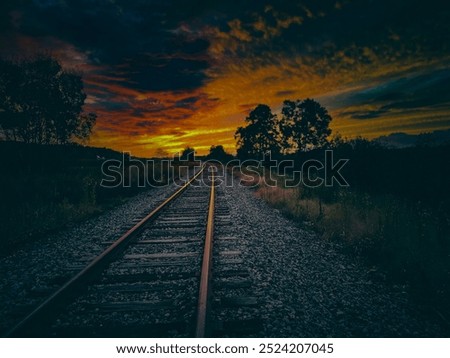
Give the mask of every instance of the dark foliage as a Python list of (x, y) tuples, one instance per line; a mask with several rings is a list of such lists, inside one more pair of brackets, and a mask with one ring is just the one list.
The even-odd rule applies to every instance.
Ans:
[(53, 145), (29, 144), (14, 142), (0, 142), (0, 157), (2, 161), (2, 173), (0, 177), (0, 195), (1, 199), (0, 214), (2, 221), (0, 228), (0, 246), (3, 253), (25, 242), (33, 240), (50, 231), (101, 212), (144, 189), (137, 187), (139, 180), (128, 168), (124, 168), (124, 174), (134, 175), (130, 180), (130, 187), (118, 186), (114, 188), (106, 188), (99, 185), (103, 177), (101, 169), (102, 164), (105, 159), (112, 159), (118, 162), (122, 161), (122, 154), (108, 149), (87, 147), (73, 144), (67, 145)]
[(238, 128), (235, 134), (235, 138), (237, 139), (237, 156), (241, 159), (246, 159), (250, 158), (257, 159), (261, 159), (265, 153), (272, 152), (273, 155), (280, 153), (281, 149), (280, 143), (281, 139), (278, 119), (276, 115), (273, 114), (269, 106), (260, 103), (255, 109), (250, 112), (249, 116), (245, 119), (247, 126)]
[(207, 155), (206, 159), (209, 160), (213, 160), (218, 161), (222, 163), (227, 163), (227, 162), (232, 160), (233, 156), (225, 151), (224, 147), (221, 145), (216, 145), (218, 146), (213, 145), (210, 149), (210, 153)]
[(244, 127), (239, 127), (234, 135), (237, 140), (237, 156), (241, 159), (262, 159), (265, 154), (271, 152), (272, 158), (281, 158), (281, 153), (286, 153), (303, 152), (328, 146), (328, 138), (332, 132), (329, 126), (332, 119), (325, 108), (313, 99), (306, 99), (304, 100), (284, 100), (281, 119), (275, 114), (273, 114), (269, 106), (261, 104), (251, 111), (246, 120), (247, 125)]
[(83, 83), (80, 75), (62, 68), (58, 61), (48, 56), (40, 56), (32, 59), (17, 61), (0, 60), (0, 128), (4, 137), (10, 140), (41, 144), (64, 144), (72, 141), (77, 138), (83, 140), (88, 139), (97, 116), (92, 113), (83, 113), (83, 107), (86, 95), (83, 89)]
[[(313, 222), (317, 232), (325, 238), (339, 241), (349, 253), (367, 262), (375, 278), (385, 279), (394, 284), (405, 285), (417, 301), (442, 312), (448, 318), (450, 314), (450, 188), (448, 184), (450, 173), (450, 145), (438, 146), (419, 146), (401, 149), (390, 149), (360, 138), (349, 140), (338, 138), (330, 143), (335, 162), (340, 159), (349, 159), (341, 172), (350, 185), (349, 187), (323, 186), (312, 188), (301, 185), (297, 195), (273, 197), (270, 201), (295, 220)], [(295, 162), (295, 170), (300, 171), (306, 161), (312, 159), (323, 161), (325, 156), (324, 149), (307, 151), (284, 157)], [(324, 171), (320, 170), (316, 173), (323, 178)]]
[(284, 101), (282, 110), (281, 127), (283, 135), (283, 139), (284, 147), (289, 151), (304, 151), (324, 147), (327, 143), (328, 138), (331, 133), (329, 126), (332, 119), (325, 108), (315, 101), (310, 99), (292, 101), (288, 99)]
[[(335, 160), (341, 159), (349, 159), (348, 164), (344, 166), (341, 172), (348, 182), (352, 190), (357, 190), (371, 194), (385, 194), (392, 195), (409, 200), (418, 201), (434, 207), (442, 206), (450, 211), (450, 187), (447, 182), (450, 175), (450, 146), (422, 146), (400, 149), (390, 149), (360, 138), (352, 140), (335, 142), (331, 143)], [(286, 157), (294, 160), (298, 170), (307, 159), (315, 159), (323, 161), (324, 157), (324, 151), (319, 149), (303, 153), (299, 153)]]
[(192, 161), (195, 159), (195, 155), (196, 153), (195, 149), (190, 147), (186, 147), (182, 152), (180, 156), (180, 159), (186, 161)]

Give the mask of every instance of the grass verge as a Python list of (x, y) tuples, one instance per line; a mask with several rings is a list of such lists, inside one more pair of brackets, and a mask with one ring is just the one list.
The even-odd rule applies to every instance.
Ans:
[(344, 188), (317, 188), (313, 189), (305, 187), (287, 188), (282, 185), (274, 186), (267, 185), (265, 180), (255, 178), (250, 179), (245, 177), (247, 185), (255, 186), (255, 194), (288, 217), (302, 225), (306, 224), (314, 229), (322, 239), (335, 241), (340, 243), (345, 252), (356, 257), (366, 265), (372, 279), (387, 281), (411, 293), (415, 300), (428, 309), (434, 310), (448, 325), (450, 315), (450, 216), (445, 207), (430, 208), (420, 202), (416, 202), (389, 195), (373, 195)]

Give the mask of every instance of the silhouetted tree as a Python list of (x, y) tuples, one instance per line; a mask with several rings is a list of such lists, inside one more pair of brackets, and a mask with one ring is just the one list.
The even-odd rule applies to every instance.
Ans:
[(283, 142), (284, 146), (292, 151), (304, 151), (324, 147), (327, 143), (327, 139), (331, 132), (329, 125), (332, 119), (327, 110), (317, 102), (311, 99), (293, 101), (289, 100), (284, 100), (282, 111), (281, 128), (283, 135)]
[(221, 145), (212, 145), (210, 148), (210, 152), (207, 157), (207, 159), (211, 159), (216, 160), (220, 162), (225, 163), (233, 159), (233, 156), (225, 151), (223, 146)]
[(239, 158), (244, 159), (248, 158), (261, 159), (264, 154), (270, 151), (274, 155), (279, 154), (281, 149), (280, 144), (280, 133), (278, 120), (276, 115), (273, 114), (269, 106), (260, 103), (255, 109), (250, 112), (249, 116), (245, 119), (247, 126), (238, 128), (235, 134), (235, 138), (237, 139), (237, 154)]
[(73, 135), (77, 138), (82, 141), (84, 141), (88, 139), (96, 122), (97, 116), (95, 113), (90, 112), (88, 113), (81, 113), (79, 117), (79, 122), (77, 127), (73, 133)]
[(62, 144), (67, 143), (77, 138), (83, 140), (88, 139), (96, 119), (96, 115), (92, 113), (84, 113), (82, 108), (87, 95), (84, 93), (81, 75), (63, 69), (56, 59), (46, 56), (40, 56), (33, 59), (18, 61), (12, 61), (0, 60), (0, 126), (4, 135), (7, 139), (41, 144), (56, 143)]
[(341, 147), (347, 143), (348, 139), (343, 137), (342, 136), (340, 133), (335, 133), (331, 139), (329, 140), (328, 144), (330, 148), (337, 148)]
[(186, 160), (193, 161), (196, 153), (195, 149), (188, 146), (182, 152), (180, 156), (181, 161), (182, 160)]

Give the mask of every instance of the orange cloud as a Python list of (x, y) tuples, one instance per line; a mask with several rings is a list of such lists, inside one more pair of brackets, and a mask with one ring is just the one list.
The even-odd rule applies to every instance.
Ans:
[[(280, 108), (283, 100), (287, 98), (302, 98), (311, 97), (319, 100), (351, 92), (365, 91), (368, 83), (372, 84), (381, 83), (383, 79), (407, 73), (417, 68), (437, 66), (438, 61), (425, 64), (421, 59), (406, 58), (393, 64), (369, 49), (350, 49), (346, 52), (337, 52), (333, 58), (313, 60), (303, 56), (289, 58), (273, 55), (267, 64), (253, 58), (237, 59), (220, 63), (220, 68), (211, 68), (208, 73), (210, 79), (200, 88), (194, 91), (142, 93), (117, 85), (107, 85), (104, 89), (113, 94), (112, 102), (122, 101), (130, 104), (131, 108), (121, 111), (100, 110), (99, 126), (91, 143), (95, 145), (104, 145), (119, 149), (131, 151), (134, 155), (145, 156), (153, 155), (161, 148), (169, 153), (175, 153), (187, 146), (194, 146), (200, 154), (206, 153), (212, 144), (223, 144), (231, 153), (235, 151), (234, 133), (236, 128), (242, 124), (247, 113), (259, 103), (266, 103), (276, 110)], [(332, 130), (348, 137), (360, 135), (370, 138), (399, 131), (410, 133), (418, 133), (422, 131), (448, 128), (449, 124), (444, 110), (439, 111), (425, 108), (421, 110), (393, 112), (384, 117), (368, 121), (352, 119), (341, 110), (330, 110), (333, 117)], [(199, 98), (192, 107), (180, 108), (175, 105), (185, 98)], [(357, 111), (371, 110), (365, 103), (352, 107), (348, 107), (346, 111)], [(136, 110), (141, 106), (146, 109), (142, 116), (136, 116)], [(95, 82), (100, 87), (102, 82)]]
[[(85, 109), (98, 113), (98, 119), (90, 144), (131, 152), (139, 157), (178, 152), (188, 145), (196, 147), (200, 154), (206, 153), (211, 144), (221, 144), (233, 153), (235, 128), (242, 125), (248, 112), (259, 103), (269, 104), (278, 113), (283, 100), (313, 97), (328, 107), (333, 117), (332, 130), (348, 137), (360, 135), (370, 138), (399, 131), (414, 133), (450, 127), (447, 114), (450, 100), (439, 92), (411, 105), (408, 98), (396, 106), (380, 98), (377, 89), (392, 85), (392, 81), (413, 77), (421, 73), (448, 69), (447, 20), (437, 7), (422, 6), (407, 8), (394, 6), (386, 17), (380, 16), (384, 10), (371, 0), (365, 4), (376, 12), (370, 13), (360, 3), (347, 0), (332, 0), (328, 2), (276, 2), (267, 6), (241, 4), (227, 6), (225, 10), (208, 6), (202, 11), (195, 10), (188, 16), (171, 16), (165, 5), (158, 11), (139, 13), (141, 5), (128, 11), (125, 5), (105, 3), (105, 20), (100, 27), (77, 28), (83, 19), (90, 19), (92, 10), (59, 4), (35, 4), (12, 13), (12, 25), (0, 34), (1, 52), (11, 55), (27, 55), (47, 49), (67, 66), (83, 72), (87, 97)], [(68, 26), (62, 26), (45, 5), (53, 5)], [(442, 100), (439, 105), (426, 105), (437, 98)], [(76, 11), (80, 19), (71, 15), (74, 8), (84, 11)], [(395, 97), (396, 93), (384, 91), (384, 95)], [(441, 87), (444, 78), (434, 78)], [(397, 18), (396, 14), (404, 15), (405, 19)], [(142, 24), (152, 25), (144, 30)]]
[[(13, 40), (22, 48), (28, 48), (31, 53), (41, 46), (55, 48), (52, 52), (67, 66), (83, 72), (88, 96), (85, 109), (98, 113), (98, 120), (90, 144), (96, 146), (105, 146), (118, 150), (129, 151), (138, 156), (153, 156), (163, 151), (170, 154), (178, 152), (187, 146), (194, 146), (200, 154), (206, 153), (212, 144), (222, 144), (230, 153), (235, 151), (234, 131), (242, 124), (247, 113), (259, 103), (269, 104), (277, 112), (284, 99), (312, 97), (331, 105), (330, 111), (333, 116), (332, 130), (348, 137), (360, 135), (371, 138), (399, 131), (412, 133), (449, 128), (449, 122), (446, 109), (427, 108), (391, 111), (387, 114), (370, 120), (353, 119), (348, 113), (363, 113), (377, 110), (374, 106), (366, 103), (354, 104), (343, 109), (333, 98), (352, 92), (364, 91), (368, 85), (380, 83), (389, 78), (400, 76), (422, 69), (438, 67), (450, 59), (445, 58), (427, 59), (417, 53), (406, 55), (402, 48), (395, 50), (353, 46), (337, 50), (332, 43), (324, 44), (325, 51), (332, 55), (319, 58), (293, 52), (292, 57), (282, 53), (266, 52), (257, 57), (251, 50), (255, 41), (265, 41), (271, 37), (281, 36), (283, 30), (295, 24), (302, 25), (303, 19), (298, 16), (289, 16), (277, 13), (270, 7), (265, 10), (273, 13), (277, 25), (269, 26), (261, 16), (248, 24), (236, 19), (228, 22), (229, 30), (225, 31), (205, 26), (200, 33), (210, 41), (209, 53), (211, 66), (207, 71), (208, 79), (201, 88), (179, 91), (143, 91), (132, 88), (128, 82), (125, 69), (122, 76), (119, 65), (114, 70), (90, 63), (86, 55), (72, 45), (52, 37), (35, 38), (19, 35)], [(250, 29), (264, 33), (260, 39), (252, 39)], [(244, 57), (237, 55), (238, 51), (249, 54)], [(305, 17), (314, 15), (305, 9)], [(398, 35), (393, 36), (393, 41), (398, 41)], [(182, 31), (191, 31), (187, 27)]]

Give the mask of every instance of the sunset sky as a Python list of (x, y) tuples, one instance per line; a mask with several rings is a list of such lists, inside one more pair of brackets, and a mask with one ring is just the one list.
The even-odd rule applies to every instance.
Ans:
[(415, 134), (450, 128), (450, 5), (441, 0), (416, 1), (376, 0), (266, 1), (134, 0), (6, 0), (0, 4), (0, 53), (5, 56), (21, 56), (46, 51), (57, 57), (65, 66), (75, 68), (83, 73), (87, 98), (85, 110), (98, 113), (97, 125), (89, 144), (128, 151), (137, 156), (170, 155), (188, 145), (194, 146), (201, 155), (212, 145), (222, 144), (232, 153), (235, 149), (234, 132), (251, 109), (259, 103), (266, 103), (278, 112), (284, 99), (313, 98), (328, 108), (333, 118), (332, 130), (348, 137), (361, 136), (372, 138), (396, 132)]

